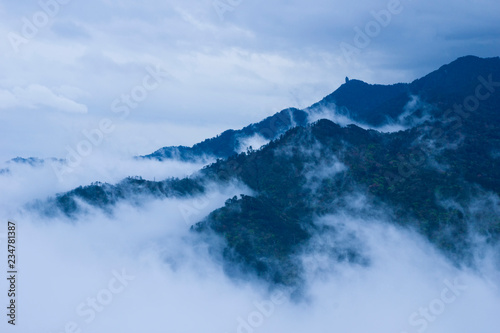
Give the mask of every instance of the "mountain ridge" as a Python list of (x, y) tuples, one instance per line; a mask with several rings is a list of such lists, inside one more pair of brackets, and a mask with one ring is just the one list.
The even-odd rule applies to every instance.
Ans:
[[(476, 72), (485, 68), (497, 67), (500, 62), (500, 57), (482, 58), (470, 55), (461, 57), (450, 63), (445, 65), (423, 77), (415, 80), (410, 83), (398, 83), (390, 85), (371, 84), (355, 79), (351, 79), (320, 101), (302, 110), (294, 108), (285, 109), (259, 122), (247, 126), (240, 130), (228, 130), (213, 138), (205, 140), (191, 147), (181, 146), (161, 148), (150, 154), (139, 157), (159, 160), (175, 158), (187, 161), (191, 161), (208, 156), (216, 158), (226, 158), (243, 150), (240, 146), (240, 139), (248, 138), (255, 135), (259, 135), (267, 140), (272, 140), (295, 125), (302, 126), (309, 124), (314, 115), (318, 115), (325, 109), (329, 109), (354, 121), (374, 127), (378, 127), (397, 122), (399, 116), (403, 115), (405, 106), (412, 101), (412, 96), (418, 96), (433, 103), (436, 97), (431, 91), (438, 89), (431, 82), (442, 80), (444, 74), (452, 76), (445, 86), (448, 93), (469, 88), (463, 79), (457, 79), (464, 67), (473, 67)], [(460, 89), (453, 89), (453, 83), (461, 83)], [(470, 81), (470, 75), (466, 78)]]
[[(500, 151), (500, 87), (500, 63), (499, 58), (465, 58), (449, 67), (444, 66), (413, 84), (424, 94), (420, 98), (430, 105), (428, 118), (403, 131), (385, 133), (353, 125), (342, 126), (324, 118), (280, 133), (283, 128), (269, 134), (270, 142), (258, 150), (250, 150), (218, 159), (190, 177), (153, 182), (137, 178), (128, 178), (117, 185), (99, 184), (82, 187), (36, 204), (46, 214), (61, 213), (72, 218), (86, 212), (80, 201), (112, 214), (112, 208), (119, 200), (145, 200), (149, 197), (193, 197), (205, 193), (210, 183), (228, 184), (236, 179), (250, 188), (255, 194), (229, 198), (223, 207), (215, 210), (191, 228), (199, 236), (214, 234), (224, 242), (212, 250), (223, 258), (226, 271), (236, 275), (234, 266), (276, 284), (291, 285), (300, 284), (302, 268), (295, 258), (314, 235), (323, 230), (314, 222), (317, 217), (338, 213), (358, 214), (362, 211), (369, 215), (378, 210), (385, 210), (390, 223), (417, 231), (459, 265), (472, 265), (471, 250), (475, 233), (493, 244), (500, 241), (500, 182), (500, 160), (496, 152)], [(363, 265), (370, 261), (354, 247), (339, 247), (331, 251), (336, 260)], [(464, 106), (479, 90), (488, 91), (488, 80), (494, 83), (488, 98), (484, 98), (466, 117), (449, 108), (458, 105)], [(396, 91), (385, 105), (395, 108), (399, 97)], [(352, 197), (364, 197), (364, 207), (353, 207)], [(415, 107), (408, 116), (421, 113), (420, 107)], [(476, 209), (475, 202), (482, 202), (484, 208)], [(366, 88), (365, 84), (354, 81), (351, 85), (359, 85)], [(235, 138), (235, 132), (228, 132), (230, 137)], [(440, 92), (434, 87), (445, 87)], [(463, 71), (463, 65), (472, 67)], [(449, 82), (462, 82), (454, 86)], [(398, 114), (409, 111), (404, 108)]]

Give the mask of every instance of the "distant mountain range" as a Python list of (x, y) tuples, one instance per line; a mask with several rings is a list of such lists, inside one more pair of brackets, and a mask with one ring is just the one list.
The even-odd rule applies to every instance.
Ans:
[[(6, 165), (9, 166), (13, 164), (22, 164), (29, 165), (33, 167), (35, 167), (43, 165), (47, 162), (53, 162), (64, 163), (66, 162), (62, 159), (51, 158), (45, 159), (34, 157), (24, 158), (20, 157), (16, 157), (6, 162)], [(0, 169), (0, 174), (6, 174), (10, 173), (10, 169), (11, 168), (8, 167)]]
[(487, 72), (498, 64), (498, 58), (482, 59), (472, 56), (466, 56), (455, 61), (422, 78), (409, 83), (400, 83), (392, 85), (385, 85), (369, 84), (359, 80), (349, 80), (335, 91), (320, 101), (303, 110), (292, 108), (286, 109), (269, 117), (258, 123), (252, 124), (240, 130), (228, 130), (214, 138), (208, 139), (191, 147), (179, 146), (162, 148), (141, 158), (162, 160), (172, 158), (184, 160), (194, 160), (204, 157), (225, 158), (245, 150), (242, 146), (246, 139), (257, 135), (266, 140), (273, 140), (290, 129), (297, 126), (305, 126), (323, 115), (326, 111), (331, 114), (341, 115), (368, 127), (379, 128), (389, 124), (399, 124), (410, 128), (414, 121), (420, 119), (423, 111), (421, 103), (416, 106), (421, 108), (416, 112), (405, 114), (413, 99), (418, 96), (420, 101), (424, 101), (430, 106), (434, 105), (440, 106), (459, 91), (473, 91), (475, 87), (470, 86), (477, 82), (477, 73)]
[[(390, 222), (419, 232), (457, 263), (470, 264), (471, 235), (479, 234), (488, 242), (497, 243), (500, 238), (500, 70), (500, 59), (468, 56), (459, 59), (409, 84), (373, 85), (352, 79), (321, 101), (304, 110), (289, 109), (237, 131), (231, 130), (191, 147), (166, 147), (142, 158), (191, 160), (205, 156), (216, 157), (217, 161), (185, 179), (170, 179), (158, 182), (129, 178), (116, 185), (98, 183), (77, 189), (34, 204), (43, 214), (76, 216), (85, 212), (83, 202), (112, 213), (114, 204), (121, 200), (136, 200), (144, 194), (154, 197), (184, 197), (204, 193), (211, 182), (227, 183), (237, 178), (254, 191), (254, 195), (229, 198), (224, 205), (191, 228), (201, 235), (214, 233), (226, 241), (214, 251), (224, 258), (227, 272), (243, 271), (279, 284), (292, 285), (301, 282), (302, 267), (295, 257), (313, 236), (326, 230), (313, 223), (317, 217), (345, 211), (369, 218), (384, 210)], [(368, 260), (354, 247), (340, 244), (329, 253), (337, 260), (364, 265)], [(270, 141), (259, 150), (249, 149), (240, 153), (243, 141), (256, 135)], [(342, 126), (326, 119), (318, 119), (325, 111), (351, 119), (354, 124)], [(386, 133), (371, 129), (399, 123), (404, 130)], [(359, 196), (364, 198), (363, 205), (357, 206), (353, 204)]]

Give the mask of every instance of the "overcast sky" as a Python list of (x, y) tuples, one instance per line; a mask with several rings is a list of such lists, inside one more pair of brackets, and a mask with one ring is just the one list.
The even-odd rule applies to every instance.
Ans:
[[(97, 181), (115, 183), (127, 175), (140, 175), (148, 179), (187, 176), (202, 165), (126, 159), (122, 157), (149, 153), (165, 145), (190, 145), (228, 129), (242, 127), (288, 107), (306, 108), (338, 88), (347, 76), (374, 83), (410, 82), (461, 56), (472, 54), (484, 57), (500, 56), (499, 0), (424, 1), (418, 0), (299, 1), (295, 0), (151, 0), (141, 1), (86, 0), (0, 0), (0, 163), (17, 156), (67, 157), (69, 151), (85, 147), (93, 152), (62, 178), (49, 163), (37, 168), (10, 164), (10, 173), (0, 173), (0, 221), (18, 220), (22, 280), (21, 284), (18, 332), (62, 332), (74, 320), (84, 332), (165, 332), (165, 324), (171, 332), (238, 332), (241, 318), (250, 318), (259, 303), (269, 300), (260, 281), (231, 282), (207, 248), (190, 235), (189, 228), (234, 195), (251, 192), (240, 184), (209, 187), (205, 195), (179, 199), (123, 201), (110, 213), (90, 208), (88, 216), (50, 218), (26, 209), (25, 203)], [(497, 249), (478, 245), (478, 261), (475, 273), (452, 265), (420, 236), (386, 223), (385, 213), (366, 205), (365, 199), (353, 197), (352, 206), (360, 205), (355, 215), (371, 215), (365, 219), (350, 216), (348, 211), (314, 221), (322, 231), (325, 225), (333, 227), (336, 233), (322, 232), (300, 256), (310, 273), (305, 277), (307, 302), (285, 302), (256, 332), (318, 332), (330, 327), (332, 332), (415, 332), (418, 326), (410, 326), (412, 316), (441, 300), (450, 283), (460, 279), (465, 286), (430, 323), (418, 317), (433, 332), (498, 332), (500, 300)], [(89, 323), (77, 312), (81, 304), (107, 291), (116, 271), (125, 270), (136, 277)], [(329, 250), (358, 238), (361, 251), (370, 255), (368, 267), (329, 261)], [(485, 198), (479, 197), (476, 210), (490, 209)], [(7, 290), (7, 279), (1, 279), (0, 290)]]
[(287, 107), (307, 107), (338, 88), (347, 76), (373, 83), (409, 82), (461, 56), (471, 54), (484, 57), (498, 56), (500, 52), (500, 2), (493, 0), (418, 1), (414, 0), (307, 1), (287, 0), (264, 1), (260, 0), (164, 0), (160, 1), (62, 0), (32, 0), (19, 2), (0, 0), (0, 160), (6, 160), (16, 156), (65, 157), (68, 147), (74, 147), (85, 138), (81, 130), (93, 131), (105, 117), (112, 121), (103, 143), (93, 148), (123, 154), (144, 154), (166, 145), (190, 145), (228, 128), (238, 128), (259, 120)]

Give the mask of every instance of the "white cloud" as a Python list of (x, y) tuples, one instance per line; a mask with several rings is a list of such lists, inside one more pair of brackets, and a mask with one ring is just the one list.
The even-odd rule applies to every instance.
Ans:
[[(498, 269), (482, 263), (476, 271), (457, 268), (417, 234), (369, 217), (357, 218), (345, 213), (323, 217), (317, 221), (318, 225), (333, 227), (336, 231), (319, 234), (301, 256), (307, 270), (304, 298), (294, 299), (285, 298), (283, 303), (270, 305), (270, 296), (263, 282), (254, 280), (234, 282), (224, 274), (221, 263), (211, 257), (206, 238), (203, 242), (192, 234), (180, 208), (186, 205), (196, 207), (200, 219), (233, 195), (246, 192), (243, 187), (213, 187), (204, 198), (149, 200), (138, 206), (125, 203), (119, 204), (111, 215), (96, 211), (75, 220), (45, 218), (14, 206), (0, 213), (0, 219), (14, 218), (18, 223), (21, 284), (18, 301), (24, 315), (18, 317), (18, 328), (23, 331), (43, 330), (50, 332), (63, 331), (68, 323), (75, 322), (82, 330), (100, 333), (115, 329), (125, 333), (146, 330), (152, 333), (170, 331), (197, 332), (245, 332), (244, 325), (264, 333), (282, 331), (290, 332), (321, 331), (327, 328), (332, 331), (413, 333), (425, 327), (428, 333), (479, 329), (483, 333), (496, 333), (500, 323), (495, 311), (500, 305)], [(339, 261), (328, 251), (335, 248), (357, 248), (368, 260), (368, 266), (346, 261)], [(111, 280), (122, 271), (130, 278), (119, 292), (109, 294)], [(98, 310), (92, 310), (91, 300), (97, 300)], [(9, 184), (1, 180), (2, 189), (10, 190)], [(433, 320), (427, 320), (422, 309), (427, 310)]]
[(20, 102), (16, 96), (11, 92), (7, 90), (4, 90), (0, 89), (0, 104), (2, 108), (10, 108), (16, 106), (20, 104)]
[[(62, 94), (58, 94), (47, 87), (37, 84), (31, 84), (25, 87), (15, 87), (10, 91), (4, 89), (0, 90), (0, 101), (2, 101), (1, 108), (9, 108), (20, 107), (35, 108), (46, 107), (55, 109), (61, 111), (72, 113), (87, 113), (88, 111), (87, 106), (76, 102)], [(68, 92), (68, 86), (60, 90), (62, 92)], [(74, 94), (76, 90), (72, 90), (71, 94)]]
[(252, 147), (253, 150), (257, 150), (261, 148), (263, 146), (269, 143), (269, 141), (258, 134), (248, 137), (238, 138), (239, 147), (238, 145), (238, 151), (239, 153), (244, 152), (246, 152), (249, 147)]
[(335, 106), (332, 106), (327, 108), (325, 107), (310, 113), (309, 119), (312, 122), (322, 119), (327, 119), (340, 125), (341, 126), (346, 126), (352, 124), (364, 129), (371, 129), (379, 131), (385, 133), (390, 133), (404, 130), (410, 128), (404, 124), (399, 120), (396, 122), (388, 123), (377, 127), (358, 122), (353, 120), (347, 116), (342, 114), (338, 113)]
[(91, 97), (89, 93), (77, 87), (67, 85), (63, 85), (61, 86), (53, 89), (54, 93), (60, 95), (61, 95), (69, 99), (75, 100), (84, 97)]

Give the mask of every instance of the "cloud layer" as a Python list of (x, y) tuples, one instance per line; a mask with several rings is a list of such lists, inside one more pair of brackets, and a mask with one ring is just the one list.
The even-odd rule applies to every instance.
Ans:
[[(494, 333), (500, 323), (495, 311), (500, 305), (498, 250), (485, 245), (478, 247), (479, 260), (475, 269), (459, 268), (451, 263), (429, 243), (416, 233), (388, 224), (385, 212), (368, 207), (362, 197), (352, 199), (350, 209), (317, 219), (316, 224), (334, 231), (317, 234), (297, 257), (305, 267), (305, 285), (300, 289), (269, 289), (265, 282), (254, 278), (235, 280), (225, 275), (222, 264), (208, 249), (222, 240), (215, 238), (201, 239), (190, 231), (190, 226), (224, 203), (226, 199), (241, 193), (251, 194), (244, 186), (234, 184), (224, 187), (214, 186), (203, 196), (194, 198), (154, 200), (147, 198), (138, 205), (123, 202), (116, 206), (111, 215), (93, 209), (73, 220), (65, 218), (47, 218), (24, 208), (21, 200), (53, 194), (57, 185), (56, 177), (43, 177), (44, 167), (22, 167), (0, 177), (3, 205), (0, 216), (1, 221), (16, 220), (18, 228), (19, 306), (18, 330), (22, 332), (34, 331), (61, 332), (72, 329), (99, 333), (114, 330), (133, 332), (144, 330), (151, 332), (179, 331), (186, 332), (302, 332), (306, 330), (358, 332), (372, 331), (401, 333), (454, 331), (467, 332), (474, 330)], [(106, 179), (113, 180), (120, 173), (136, 173), (151, 176), (182, 175), (191, 166), (146, 162), (131, 161)], [(363, 256), (362, 262), (339, 260), (331, 251), (354, 248)], [(73, 181), (83, 183), (94, 174), (77, 172)], [(28, 185), (31, 179), (45, 178), (45, 182), (35, 181), (37, 191)], [(483, 201), (476, 201), (473, 209), (480, 209)], [(185, 213), (185, 207), (191, 208), (188, 220)], [(0, 285), (3, 290), (8, 286), (4, 280)]]

